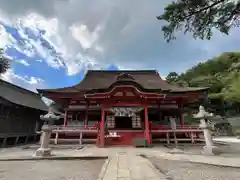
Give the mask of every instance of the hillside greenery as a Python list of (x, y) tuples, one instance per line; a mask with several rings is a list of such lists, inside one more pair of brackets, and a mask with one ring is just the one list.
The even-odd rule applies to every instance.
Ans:
[(166, 78), (169, 83), (176, 84), (181, 86), (198, 87), (209, 87), (208, 98), (208, 102), (209, 108), (221, 115), (227, 115), (235, 113), (240, 114), (240, 52), (227, 52), (229, 53), (224, 53), (219, 56), (209, 60), (203, 63), (200, 63), (193, 67), (187, 70), (185, 73), (179, 74), (175, 72), (170, 72)]

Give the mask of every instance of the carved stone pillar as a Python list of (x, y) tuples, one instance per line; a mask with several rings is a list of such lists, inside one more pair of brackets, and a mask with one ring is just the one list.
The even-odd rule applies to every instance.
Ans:
[(51, 148), (48, 147), (49, 144), (52, 131), (54, 129), (53, 126), (45, 125), (42, 126), (42, 132), (43, 130), (41, 137), (41, 144), (40, 148), (36, 150), (35, 156), (43, 157), (47, 156), (51, 156), (52, 155), (51, 152)]
[(52, 133), (53, 128), (54, 130), (53, 124), (52, 126), (53, 121), (61, 119), (60, 118), (60, 116), (56, 116), (53, 112), (52, 108), (49, 108), (49, 110), (47, 114), (46, 115), (42, 115), (41, 114), (40, 119), (45, 121), (46, 125), (45, 123), (42, 127), (41, 144), (40, 148), (38, 149), (34, 155), (35, 156), (42, 157), (49, 156), (53, 155), (51, 154), (51, 150), (48, 146), (50, 142), (50, 138)]
[(170, 124), (172, 131), (173, 129), (174, 141), (176, 147), (178, 143), (177, 141), (176, 132), (176, 130), (175, 132), (176, 128), (176, 119), (172, 117), (169, 118), (170, 122)]
[(200, 106), (199, 108), (199, 112), (193, 117), (200, 120), (200, 125), (198, 126), (202, 129), (203, 129), (205, 143), (205, 147), (204, 145), (202, 153), (206, 155), (214, 155), (214, 150), (218, 149), (217, 148), (216, 146), (213, 146), (213, 143), (211, 133), (211, 129), (212, 127), (208, 124), (207, 123), (207, 119), (213, 116), (213, 114), (211, 113), (206, 112), (203, 106)]
[(209, 155), (213, 154), (213, 146), (214, 148), (213, 144), (210, 127), (208, 125), (205, 120), (206, 119), (201, 119), (200, 121), (200, 125), (199, 127), (203, 129), (204, 136), (205, 142), (206, 145), (202, 148), (204, 148), (203, 151), (206, 154), (211, 154)]

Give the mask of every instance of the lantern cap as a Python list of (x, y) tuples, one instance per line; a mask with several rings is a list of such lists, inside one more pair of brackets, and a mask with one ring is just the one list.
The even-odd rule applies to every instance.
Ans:
[(40, 116), (40, 119), (46, 121), (50, 121), (59, 120), (61, 116), (58, 116), (54, 114), (53, 109), (52, 107), (49, 107), (48, 112), (47, 114), (43, 115)]
[(193, 115), (194, 118), (199, 119), (203, 119), (208, 117), (212, 117), (213, 115), (213, 113), (210, 113), (205, 110), (204, 106), (200, 105), (199, 108), (199, 112), (198, 113)]

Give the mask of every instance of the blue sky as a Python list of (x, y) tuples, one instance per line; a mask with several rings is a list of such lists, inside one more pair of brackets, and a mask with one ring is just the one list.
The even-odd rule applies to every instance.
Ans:
[(239, 29), (233, 29), (228, 37), (224, 35), (216, 32), (212, 40), (208, 41), (196, 40), (192, 38), (191, 34), (185, 35), (181, 33), (177, 33), (177, 40), (170, 43), (166, 43), (161, 32), (161, 25), (165, 22), (157, 21), (156, 16), (162, 13), (165, 5), (172, 1), (166, 0), (154, 0), (150, 1), (140, 0), (118, 0), (114, 1), (110, 0), (89, 1), (83, 0), (34, 0), (7, 0), (9, 1), (0, 0), (0, 47), (5, 47), (5, 55), (12, 59), (11, 68), (2, 78), (8, 81), (23, 87), (34, 91), (38, 88), (53, 88), (73, 85), (79, 82), (83, 77), (85, 72), (89, 69), (154, 69), (159, 71), (160, 75), (165, 76), (171, 71), (182, 72), (196, 64), (218, 55), (223, 52), (232, 51), (239, 51), (240, 47), (240, 43)]

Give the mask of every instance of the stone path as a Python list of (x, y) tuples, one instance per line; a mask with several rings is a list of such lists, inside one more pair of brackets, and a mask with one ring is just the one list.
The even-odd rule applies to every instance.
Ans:
[[(211, 156), (196, 155), (184, 154), (172, 154), (168, 153), (169, 149), (163, 147), (149, 148), (145, 148), (123, 147), (101, 148), (91, 145), (79, 150), (77, 149), (54, 149), (53, 154), (57, 157), (90, 157), (95, 156), (106, 157), (106, 156), (110, 157), (117, 154), (122, 152), (129, 153), (133, 155), (138, 155), (143, 154), (147, 156), (152, 156), (172, 160), (176, 160), (194, 162), (209, 164), (227, 166), (240, 167), (240, 157), (238, 156), (229, 157)], [(23, 159), (32, 158), (32, 156), (35, 151), (30, 149), (26, 150), (22, 150), (18, 148), (11, 149), (4, 149), (0, 150), (0, 161), (6, 159), (18, 158)]]
[(118, 155), (113, 156), (107, 160), (98, 179), (99, 180), (166, 180), (165, 175), (157, 171), (148, 160), (142, 157), (134, 155), (135, 154), (121, 153), (116, 154)]
[(229, 167), (236, 167), (240, 168), (240, 158), (238, 157), (228, 157), (210, 156), (197, 155), (179, 154), (161, 153), (152, 152), (150, 155), (150, 153), (146, 153), (147, 156), (149, 156), (161, 158), (171, 160), (175, 160), (199, 163), (214, 165), (224, 166)]
[(90, 160), (92, 161), (84, 160), (69, 160), (65, 161), (51, 160), (52, 161), (46, 160), (42, 160), (40, 161), (10, 161), (0, 162), (0, 180), (97, 180), (98, 176), (103, 164), (104, 164), (104, 160)]
[(236, 168), (219, 166), (209, 165), (182, 161), (168, 160), (160, 158), (152, 157), (154, 158), (149, 158), (149, 159), (160, 172), (165, 174), (168, 178), (168, 179), (175, 180), (239, 180), (240, 174), (240, 168)]
[[(102, 169), (98, 179), (99, 180), (165, 180), (169, 177), (165, 173), (154, 168), (148, 159), (142, 157), (139, 155), (144, 155), (152, 160), (159, 160), (156, 162), (159, 166), (158, 169), (165, 168), (166, 162), (168, 162), (170, 170), (165, 170), (168, 172), (182, 172), (186, 166), (182, 167), (181, 164), (193, 164), (195, 162), (216, 165), (240, 167), (240, 156), (232, 157), (206, 156), (199, 155), (179, 154), (170, 154), (168, 148), (162, 147), (145, 148), (123, 147), (99, 148), (91, 145), (81, 149), (54, 149), (53, 152), (56, 157), (89, 157), (98, 156), (103, 157), (107, 156), (109, 157)], [(0, 164), (2, 159), (9, 159), (19, 157), (27, 157), (31, 158), (34, 150), (22, 150), (18, 148), (11, 149), (4, 149), (0, 150)], [(199, 171), (197, 168), (193, 169), (195, 173), (189, 180), (199, 180), (193, 177), (198, 177), (198, 173), (204, 172), (204, 167), (214, 167), (202, 164)], [(228, 172), (230, 168), (222, 167), (222, 170), (216, 170), (216, 172)], [(236, 175), (238, 175), (238, 172), (234, 173), (231, 173), (231, 177), (235, 180)], [(209, 180), (216, 179), (213, 175), (209, 175)], [(188, 180), (185, 176), (180, 180)], [(178, 163), (179, 164), (176, 168), (174, 165)], [(59, 164), (59, 168), (64, 167)], [(24, 160), (20, 162), (24, 164)], [(10, 165), (14, 162), (9, 162)], [(42, 163), (39, 162), (39, 164), (44, 164), (44, 162)], [(221, 180), (225, 180), (223, 177)], [(1, 178), (1, 173), (0, 174), (0, 180)], [(222, 174), (220, 173), (214, 173), (217, 174)], [(200, 167), (199, 165), (195, 167)], [(1, 172), (1, 166), (0, 171)]]

